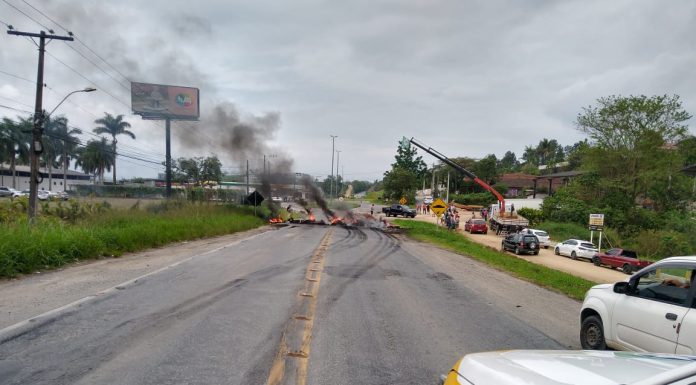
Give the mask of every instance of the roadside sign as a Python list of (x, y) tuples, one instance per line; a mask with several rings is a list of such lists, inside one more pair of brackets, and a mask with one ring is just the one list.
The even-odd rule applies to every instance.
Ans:
[(247, 196), (245, 200), (246, 204), (256, 206), (260, 205), (263, 200), (265, 199), (261, 194), (256, 191), (253, 192)]
[(603, 230), (604, 222), (604, 214), (590, 214), (589, 219), (589, 229), (592, 231), (601, 231)]
[(407, 202), (407, 201), (406, 197), (402, 197), (399, 201), (399, 202), (401, 205), (405, 205)]
[(447, 208), (447, 204), (441, 199), (437, 198), (431, 205), (430, 207), (431, 211), (437, 215), (439, 218), (445, 212)]

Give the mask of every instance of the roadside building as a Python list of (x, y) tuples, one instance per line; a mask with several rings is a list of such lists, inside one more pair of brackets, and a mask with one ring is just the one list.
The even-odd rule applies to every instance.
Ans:
[[(38, 190), (42, 189), (52, 191), (71, 191), (71, 186), (78, 185), (87, 185), (93, 183), (93, 179), (90, 175), (80, 172), (72, 170), (67, 170), (65, 183), (64, 187), (64, 179), (63, 170), (54, 168), (51, 171), (50, 176), (48, 171), (45, 167), (41, 167), (39, 171), (39, 175), (42, 180), (38, 185)], [(27, 165), (15, 165), (15, 171), (16, 179), (13, 187), (13, 175), (9, 164), (0, 164), (0, 185), (14, 188), (18, 190), (28, 190), (30, 187), (30, 167)]]

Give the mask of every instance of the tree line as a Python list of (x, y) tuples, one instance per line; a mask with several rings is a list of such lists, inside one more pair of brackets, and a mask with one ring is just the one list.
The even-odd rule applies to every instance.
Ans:
[[(132, 126), (123, 119), (123, 115), (112, 115), (105, 112), (103, 117), (95, 120), (96, 126), (92, 130), (95, 134), (111, 136), (111, 142), (105, 137), (89, 140), (84, 146), (78, 136), (83, 133), (82, 129), (70, 126), (68, 120), (65, 116), (49, 117), (45, 118), (44, 123), (43, 150), (40, 156), (40, 167), (45, 169), (50, 181), (53, 177), (53, 168), (62, 167), (63, 173), (64, 189), (67, 181), (67, 171), (71, 162), (75, 161), (75, 169), (81, 168), (83, 172), (94, 176), (95, 183), (104, 184), (104, 171), (112, 171), (113, 183), (116, 183), (117, 136), (125, 135), (135, 139), (135, 134), (127, 129)], [(28, 165), (30, 161), (33, 122), (32, 118), (18, 117), (16, 121), (5, 117), (0, 123), (0, 162), (9, 164), (12, 175), (12, 187), (16, 189), (16, 165)]]
[[(677, 248), (664, 251), (674, 253), (696, 251), (696, 220), (693, 215), (696, 198), (696, 179), (685, 172), (687, 166), (696, 165), (696, 137), (689, 132), (688, 121), (693, 117), (683, 107), (678, 95), (639, 96), (611, 96), (598, 99), (596, 104), (583, 108), (575, 120), (575, 128), (587, 138), (564, 147), (554, 139), (543, 139), (536, 145), (527, 145), (520, 159), (510, 150), (499, 160), (493, 153), (479, 160), (463, 157), (452, 159), (493, 186), (502, 173), (520, 172), (537, 175), (559, 171), (579, 171), (580, 175), (571, 180), (568, 186), (559, 188), (543, 204), (543, 215), (548, 220), (586, 225), (589, 213), (604, 213), (607, 225), (617, 230), (621, 236), (639, 243), (644, 240)], [(393, 200), (402, 196), (413, 197), (417, 189), (430, 185), (433, 177), (443, 181), (449, 171), (458, 181), (452, 185), (455, 190), (469, 188), (473, 191), (483, 191), (469, 181), (465, 181), (450, 167), (443, 165), (428, 169), (414, 148), (410, 149), (399, 147), (392, 168), (384, 176), (384, 196)]]

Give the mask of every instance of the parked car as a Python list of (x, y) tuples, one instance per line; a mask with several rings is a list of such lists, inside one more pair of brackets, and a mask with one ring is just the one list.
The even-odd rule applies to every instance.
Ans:
[(554, 251), (555, 255), (570, 256), (572, 259), (583, 258), (591, 260), (599, 250), (591, 242), (577, 239), (570, 239), (560, 243), (555, 246)]
[(645, 260), (640, 260), (635, 251), (628, 250), (620, 248), (613, 248), (603, 252), (599, 252), (591, 259), (596, 266), (606, 265), (615, 268), (621, 268), (623, 272), (629, 275), (638, 270), (651, 264), (652, 262)]
[(474, 233), (478, 233), (487, 234), (488, 228), (485, 220), (478, 218), (471, 218), (465, 222), (464, 226), (464, 230), (469, 232), (473, 234)]
[(536, 235), (539, 240), (541, 246), (545, 247), (543, 248), (548, 248), (550, 245), (550, 238), (548, 232), (544, 231), (545, 230), (531, 229), (523, 229), (522, 232), (525, 232), (530, 233)]
[(382, 210), (387, 217), (392, 216), (397, 216), (402, 215), (400, 216), (415, 218), (416, 214), (416, 210), (412, 209), (405, 205), (393, 204), (394, 205), (383, 207)]
[(522, 253), (538, 255), (539, 251), (539, 241), (536, 235), (524, 233), (516, 233), (508, 236), (502, 240), (501, 247), (502, 251), (510, 250), (519, 255)]
[(643, 385), (680, 385), (693, 384), (696, 379), (696, 357), (667, 354), (624, 352), (608, 352), (549, 350), (509, 350), (466, 354), (447, 374), (441, 376), (439, 385), (511, 385), (540, 384), (552, 385), (559, 384), (628, 384), (639, 383)]
[(610, 284), (596, 285), (587, 292), (580, 313), (581, 322), (580, 337), (583, 349), (612, 349), (684, 354), (692, 355), (696, 354), (696, 311), (694, 311), (694, 295), (696, 288), (692, 285), (696, 272), (696, 256), (666, 258), (640, 270), (627, 281)]
[(48, 195), (48, 199), (53, 200), (68, 200), (69, 198), (68, 194), (66, 192), (62, 191), (43, 191)]
[(29, 196), (29, 190), (17, 191), (19, 190), (14, 190), (12, 197), (15, 198), (25, 196)]
[[(48, 200), (50, 199), (50, 195), (48, 191), (44, 190), (38, 190), (37, 193), (37, 199), (40, 200)], [(29, 196), (29, 192), (27, 192), (27, 196)], [(29, 191), (28, 189), (27, 191)]]
[(13, 193), (12, 189), (7, 187), (1, 186), (0, 189), (0, 197), (12, 197)]

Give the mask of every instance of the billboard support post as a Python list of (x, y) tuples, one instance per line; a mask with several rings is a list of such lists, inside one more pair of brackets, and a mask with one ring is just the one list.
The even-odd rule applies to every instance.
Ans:
[(166, 188), (165, 192), (166, 198), (171, 198), (172, 192), (172, 170), (171, 147), (171, 120), (184, 121), (197, 121), (200, 116), (200, 93), (198, 88), (131, 82), (131, 102), (133, 113), (138, 115), (147, 120), (165, 120), (166, 152), (165, 169)]
[(168, 116), (165, 121), (166, 133), (166, 197), (171, 198), (172, 179), (171, 162), (171, 138), (170, 132), (171, 120)]

